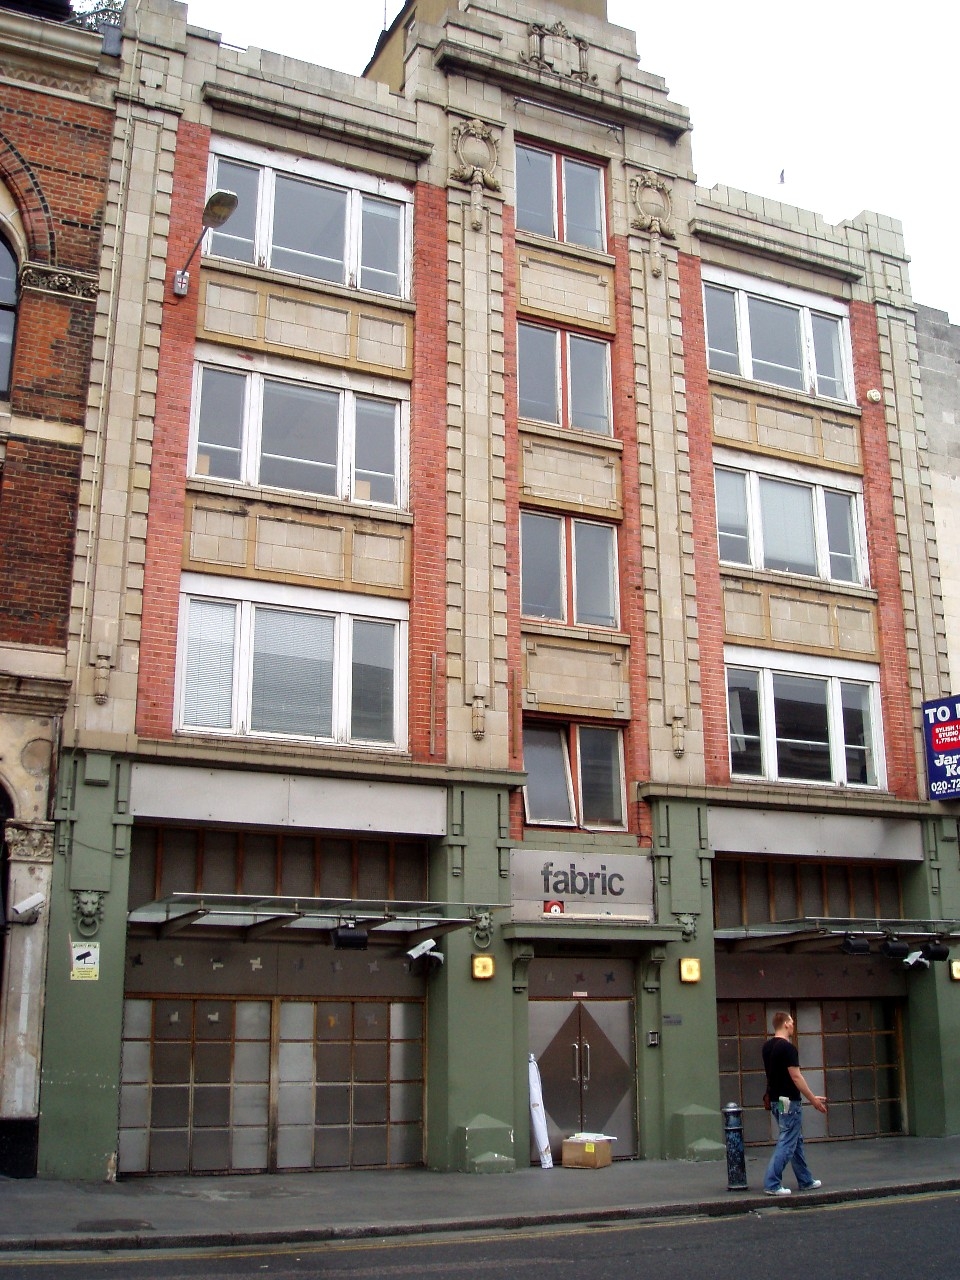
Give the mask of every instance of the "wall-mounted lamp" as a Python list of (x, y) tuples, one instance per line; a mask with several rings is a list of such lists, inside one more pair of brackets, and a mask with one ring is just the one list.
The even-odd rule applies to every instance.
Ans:
[(368, 934), (367, 930), (354, 924), (344, 924), (335, 928), (332, 935), (334, 948), (338, 950), (366, 950), (368, 946)]
[(905, 960), (910, 951), (910, 947), (908, 943), (898, 938), (889, 937), (884, 939), (879, 948), (881, 954), (893, 960)]
[(680, 972), (680, 981), (683, 983), (696, 983), (700, 981), (701, 977), (701, 964), (699, 958), (693, 957), (688, 958), (681, 958), (679, 966)]
[(939, 941), (936, 941), (925, 944), (920, 952), (927, 961), (944, 962), (948, 960), (950, 956), (950, 948), (945, 944)]
[(868, 937), (847, 934), (842, 941), (840, 949), (845, 955), (865, 955), (870, 953), (870, 943)]
[(237, 207), (238, 197), (236, 193), (226, 190), (216, 190), (207, 199), (202, 214), (202, 230), (184, 266), (173, 274), (173, 294), (178, 297), (187, 296), (189, 289), (189, 267), (201, 244), (204, 236), (208, 230), (221, 228), (231, 216)]

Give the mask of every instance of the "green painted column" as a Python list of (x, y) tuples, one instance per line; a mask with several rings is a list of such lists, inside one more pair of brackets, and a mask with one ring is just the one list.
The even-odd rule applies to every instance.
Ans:
[[(928, 969), (915, 968), (907, 974), (908, 995), (904, 1034), (908, 1128), (916, 1136), (944, 1136), (960, 1134), (960, 1093), (956, 1087), (960, 1077), (960, 982), (951, 981), (949, 963), (933, 962)], [(924, 823), (924, 863), (908, 868), (904, 876), (904, 915), (916, 919), (960, 919), (960, 846), (957, 817), (945, 814)], [(960, 959), (960, 952), (954, 951), (953, 957)]]
[[(525, 1108), (526, 1090), (518, 1085), (526, 1070), (525, 1019), (518, 1016), (514, 989), (511, 948), (500, 939), (500, 913), (493, 913), (489, 947), (478, 947), (472, 928), (449, 934), (443, 939), (444, 966), (428, 978), (427, 1162), (432, 1168), (504, 1171), (529, 1161), (527, 1118), (517, 1114), (521, 1096)], [(450, 902), (501, 904), (509, 902), (509, 851), (508, 796), (505, 790), (457, 785), (450, 790), (449, 835), (433, 853), (430, 897)], [(477, 981), (471, 975), (471, 955), (481, 952), (494, 958), (495, 976), (489, 981)]]
[(60, 769), (51, 905), (40, 1101), (38, 1173), (40, 1177), (89, 1180), (111, 1180), (116, 1174), (120, 1065), (129, 860), (129, 763), (108, 753), (65, 753)]
[[(684, 931), (684, 940), (665, 945), (659, 975), (660, 1048), (659, 1064), (662, 1081), (659, 1118), (641, 1112), (641, 1130), (660, 1128), (661, 1152), (644, 1151), (667, 1158), (711, 1159), (723, 1156), (720, 1104), (711, 870), (712, 864), (707, 838), (705, 806), (692, 801), (656, 798), (651, 803), (654, 826), (654, 858), (658, 924), (679, 924)], [(681, 960), (699, 961), (699, 981), (681, 981)], [(653, 999), (653, 991), (644, 993), (641, 1009)], [(646, 1056), (648, 1049), (641, 1041), (637, 1052)], [(644, 1057), (644, 1073), (650, 1074)]]

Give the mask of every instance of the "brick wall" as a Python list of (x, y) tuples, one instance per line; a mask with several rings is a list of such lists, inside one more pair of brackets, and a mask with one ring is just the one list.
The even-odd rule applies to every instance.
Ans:
[(0, 641), (65, 648), (80, 464), (80, 450), (50, 443), (12, 438), (7, 442), (0, 493)]
[[(446, 758), (446, 675), (445, 652), (446, 570), (446, 502), (447, 228), (447, 191), (420, 183), (415, 192), (413, 284), (416, 303), (410, 442), (410, 503), (414, 514), (409, 641), (409, 732), (411, 753), (416, 760), (439, 762)], [(437, 654), (436, 683), (433, 687), (432, 655)], [(434, 751), (431, 755), (431, 719), (434, 725)]]
[[(106, 110), (6, 84), (0, 102), (0, 178), (15, 199), (28, 240), (30, 262), (97, 275), (112, 131), (112, 114)], [(94, 303), (61, 294), (25, 288), (18, 314), (17, 338), (11, 380), (11, 404), (14, 412), (34, 417), (82, 424), (85, 410), (94, 318)]]
[(196, 240), (206, 194), (206, 180), (210, 130), (182, 120), (178, 132), (161, 338), (144, 580), (143, 622), (138, 686), (137, 733), (147, 737), (172, 737), (180, 576), (184, 530), (185, 489), (195, 340), (199, 292), (195, 265), (191, 290), (185, 298), (174, 298), (169, 287), (173, 266), (186, 260)]
[(883, 386), (876, 310), (873, 305), (853, 302), (850, 307), (850, 323), (857, 401), (862, 407), (861, 428), (864, 465), (864, 500), (871, 582), (878, 594), (878, 616), (880, 676), (888, 786), (899, 798), (917, 799), (918, 787), (899, 555), (894, 510), (891, 470), (884, 403), (872, 404), (866, 398), (866, 390)]
[(712, 410), (708, 378), (699, 258), (680, 253), (679, 266), (684, 339), (686, 400), (690, 450), (690, 463), (697, 594), (697, 605), (704, 740), (705, 783), (716, 786), (730, 782), (723, 649), (724, 630), (723, 605), (720, 583), (712, 455)]

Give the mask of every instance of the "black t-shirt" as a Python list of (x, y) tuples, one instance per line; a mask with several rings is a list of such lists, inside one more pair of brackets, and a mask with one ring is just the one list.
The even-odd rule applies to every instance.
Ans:
[(775, 1036), (764, 1043), (762, 1050), (762, 1056), (767, 1078), (769, 1095), (774, 1100), (781, 1096), (796, 1100), (800, 1100), (802, 1095), (789, 1074), (790, 1066), (799, 1068), (799, 1056), (797, 1048), (785, 1037)]

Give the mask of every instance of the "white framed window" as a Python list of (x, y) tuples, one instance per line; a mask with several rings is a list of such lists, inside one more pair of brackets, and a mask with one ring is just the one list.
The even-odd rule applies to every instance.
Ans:
[(523, 510), (521, 514), (521, 613), (527, 617), (593, 627), (615, 628), (619, 626), (618, 583), (616, 531), (613, 525)]
[(252, 368), (203, 360), (196, 365), (190, 459), (190, 475), (217, 478), (248, 485), (271, 487), (379, 506), (402, 507), (406, 499), (406, 402), (357, 388), (357, 384), (325, 385), (291, 376), (281, 363)]
[(516, 149), (516, 217), (518, 229), (596, 250), (605, 248), (604, 173), (601, 167), (583, 160), (549, 151), (519, 142)]
[(521, 321), (518, 325), (518, 392), (520, 417), (608, 436), (612, 434), (612, 418), (610, 388), (610, 342)]
[(719, 558), (723, 562), (859, 585), (867, 585), (866, 540), (861, 485), (859, 478), (778, 464), (766, 458), (762, 472), (753, 460), (734, 460), (718, 449), (714, 468)]
[(281, 156), (261, 148), (217, 140), (212, 159), (211, 188), (233, 190), (239, 198), (235, 212), (221, 229), (209, 232), (208, 254), (340, 285), (397, 297), (408, 297), (412, 211), (411, 194), (400, 185), (375, 176), (345, 171), (324, 163), (293, 156)]
[(526, 819), (529, 824), (624, 829), (626, 812), (622, 731), (616, 728), (578, 724), (525, 724), (523, 732), (524, 762), (527, 778), (524, 793)]
[(729, 648), (725, 651), (730, 768), (732, 776), (839, 786), (882, 788), (886, 784), (880, 714), (879, 669), (872, 665)]
[(0, 236), (0, 398), (8, 398), (10, 393), (10, 385), (19, 298), (18, 279), (18, 262), (11, 248), (4, 238)]
[(852, 356), (846, 306), (835, 300), (728, 272), (704, 270), (704, 290), (708, 367), (713, 370), (845, 402), (853, 400)]
[(406, 739), (407, 605), (403, 602), (186, 573), (182, 581), (178, 645), (177, 730), (237, 736), (277, 737), (381, 748), (402, 748)]

